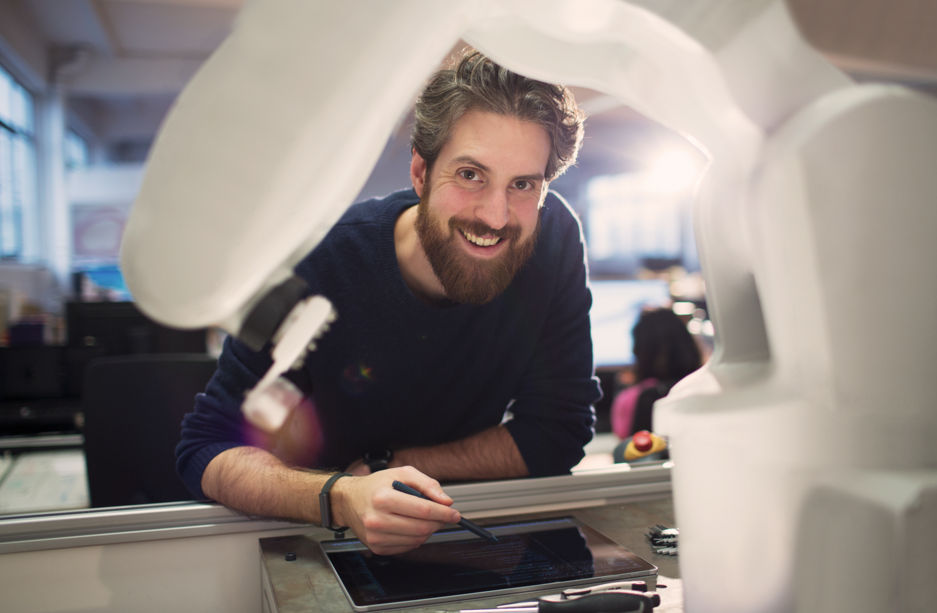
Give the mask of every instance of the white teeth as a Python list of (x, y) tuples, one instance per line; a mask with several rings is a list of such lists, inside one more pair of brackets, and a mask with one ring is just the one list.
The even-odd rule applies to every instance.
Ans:
[(499, 237), (487, 238), (483, 238), (465, 231), (462, 231), (463, 234), (468, 241), (476, 245), (484, 247), (489, 247), (494, 245), (501, 241)]

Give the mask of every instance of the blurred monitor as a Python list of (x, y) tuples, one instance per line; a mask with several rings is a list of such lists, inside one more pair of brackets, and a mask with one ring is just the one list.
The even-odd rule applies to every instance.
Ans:
[(591, 309), (592, 336), (596, 368), (613, 368), (631, 365), (635, 359), (632, 350), (632, 330), (644, 308), (667, 306), (671, 303), (669, 285), (666, 280), (591, 280), (590, 285), (594, 302)]
[(66, 327), (69, 347), (94, 348), (104, 355), (146, 354), (155, 353), (203, 353), (207, 351), (206, 330), (179, 330), (160, 325), (147, 317), (131, 301), (104, 302), (67, 302), (66, 307)]
[(76, 295), (82, 296), (87, 300), (86, 293), (95, 296), (106, 296), (109, 301), (131, 301), (132, 297), (126, 284), (121, 271), (117, 265), (101, 265), (92, 267), (85, 267), (76, 271), (73, 275), (74, 291)]

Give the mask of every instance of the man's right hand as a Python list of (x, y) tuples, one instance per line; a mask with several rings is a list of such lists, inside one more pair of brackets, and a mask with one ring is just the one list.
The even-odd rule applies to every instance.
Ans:
[[(437, 481), (409, 466), (383, 470), (366, 476), (342, 478), (336, 481), (331, 491), (332, 509), (336, 524), (348, 526), (363, 543), (376, 554), (389, 555), (401, 553), (418, 547), (432, 534), (447, 524), (457, 523), (461, 518), (459, 512), (450, 507), (452, 500), (442, 489)], [(398, 480), (418, 490), (431, 500), (426, 500), (395, 490), (392, 485), (394, 480)]]

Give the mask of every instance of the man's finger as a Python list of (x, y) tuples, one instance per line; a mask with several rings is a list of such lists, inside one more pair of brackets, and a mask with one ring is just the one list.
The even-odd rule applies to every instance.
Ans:
[(422, 495), (441, 504), (448, 506), (452, 504), (452, 499), (442, 488), (438, 481), (432, 478), (412, 467), (402, 467), (398, 473), (403, 476), (397, 476), (396, 479), (419, 491)]
[(393, 487), (399, 495), (394, 498), (394, 504), (400, 509), (398, 513), (426, 520), (448, 523), (455, 523), (459, 521), (460, 515), (455, 509), (429, 498), (419, 490), (401, 481), (393, 481)]

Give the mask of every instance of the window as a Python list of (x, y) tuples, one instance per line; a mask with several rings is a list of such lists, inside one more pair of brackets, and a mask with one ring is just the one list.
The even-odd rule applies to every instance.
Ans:
[(4, 259), (20, 259), (23, 252), (23, 213), (36, 205), (36, 161), (34, 131), (34, 104), (32, 96), (5, 70), (0, 66), (0, 256)]
[(622, 174), (601, 175), (591, 178), (586, 186), (587, 216), (586, 230), (591, 270), (603, 274), (634, 274), (641, 266), (678, 264), (689, 270), (699, 270), (692, 230), (690, 207), (695, 187), (703, 168), (703, 155), (686, 145), (667, 144), (652, 152), (643, 166)]
[(70, 130), (66, 132), (65, 141), (65, 147), (64, 156), (66, 169), (70, 170), (83, 167), (89, 165), (89, 154), (87, 142), (75, 132)]

